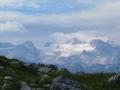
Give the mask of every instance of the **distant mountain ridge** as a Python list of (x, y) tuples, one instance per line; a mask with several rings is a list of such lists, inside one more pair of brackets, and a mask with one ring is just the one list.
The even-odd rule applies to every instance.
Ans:
[(27, 41), (22, 44), (12, 46), (14, 47), (8, 48), (7, 47), (1, 50), (0, 51), (0, 55), (3, 55), (9, 58), (14, 58), (22, 60), (25, 62), (36, 62), (37, 61), (39, 56), (39, 52), (32, 42), (31, 41)]
[[(46, 43), (44, 48), (41, 50), (42, 49), (37, 49), (31, 41), (27, 41), (23, 43), (18, 45), (14, 45), (8, 43), (8, 47), (7, 48), (7, 44), (4, 48), (0, 49), (0, 55), (3, 55), (9, 58), (14, 58), (19, 59), (25, 62), (43, 63), (48, 64), (54, 64), (61, 68), (66, 68), (72, 72), (110, 72), (120, 72), (120, 46), (115, 45), (107, 41), (98, 40), (96, 39), (89, 42), (81, 42), (77, 40), (75, 38), (75, 40), (74, 43), (64, 43), (61, 44), (49, 42)], [(75, 43), (76, 41), (78, 42), (76, 43)], [(1, 44), (0, 46), (4, 44)], [(11, 45), (11, 47), (9, 46)]]
[(0, 42), (0, 49), (3, 48), (7, 48), (15, 46), (14, 45), (10, 43), (6, 42)]

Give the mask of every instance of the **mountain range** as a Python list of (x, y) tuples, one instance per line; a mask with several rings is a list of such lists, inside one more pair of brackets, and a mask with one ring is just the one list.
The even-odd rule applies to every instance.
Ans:
[(41, 63), (48, 64), (54, 64), (58, 66), (60, 68), (66, 68), (72, 72), (120, 72), (120, 46), (114, 44), (108, 40), (109, 41), (105, 41), (98, 39), (91, 40), (90, 42), (86, 42), (75, 39), (72, 42), (58, 43), (50, 41), (46, 42), (42, 48), (36, 48), (34, 44), (30, 41), (27, 41), (21, 44), (16, 45), (14, 44), (8, 43), (4, 43), (0, 42), (0, 54), (1, 56), (5, 56), (9, 58), (13, 58), (21, 60), (25, 62)]

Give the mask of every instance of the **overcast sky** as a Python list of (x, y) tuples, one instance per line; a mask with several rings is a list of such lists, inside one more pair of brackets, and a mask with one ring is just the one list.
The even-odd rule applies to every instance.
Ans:
[(0, 41), (4, 41), (15, 42), (17, 43), (22, 42), (26, 40), (30, 40), (34, 42), (38, 45), (41, 41), (42, 40), (49, 35), (57, 32), (58, 33), (62, 32), (63, 33), (77, 33), (77, 32), (81, 33), (90, 34), (107, 37), (111, 39), (116, 43), (120, 44), (120, 0), (0, 0)]

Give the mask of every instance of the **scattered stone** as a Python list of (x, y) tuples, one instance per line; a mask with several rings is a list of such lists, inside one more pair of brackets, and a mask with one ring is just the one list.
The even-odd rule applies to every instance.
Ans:
[(19, 62), (14, 60), (13, 59), (11, 63), (14, 64), (19, 64)]
[(17, 81), (16, 83), (16, 78), (15, 78), (11, 76), (7, 76), (3, 77), (1, 81), (2, 82), (1, 86), (2, 85), (0, 90), (12, 90), (13, 89), (14, 90), (16, 87), (18, 90), (19, 87)]
[(57, 66), (55, 65), (46, 65), (40, 64), (38, 70), (38, 72), (47, 73), (51, 71), (55, 71), (58, 70)]
[(10, 88), (10, 84), (8, 83), (4, 83), (1, 89), (1, 90), (5, 90)]
[(28, 63), (24, 63), (24, 67), (25, 66), (27, 67), (31, 65)]
[(39, 72), (46, 73), (50, 72), (52, 69), (46, 67), (42, 67), (38, 69)]

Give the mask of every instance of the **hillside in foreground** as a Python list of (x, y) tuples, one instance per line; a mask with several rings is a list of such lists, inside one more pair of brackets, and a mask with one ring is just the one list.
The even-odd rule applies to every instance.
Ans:
[(57, 66), (53, 65), (38, 64), (30, 63), (25, 63), (15, 59), (9, 59), (3, 56), (0, 56), (0, 90), (71, 90), (70, 87), (73, 90), (120, 90), (120, 77), (119, 75), (113, 78), (110, 78), (115, 75), (117, 74), (113, 73), (98, 73), (90, 74), (82, 73), (84, 72), (74, 74), (70, 73), (67, 69), (58, 69)]

